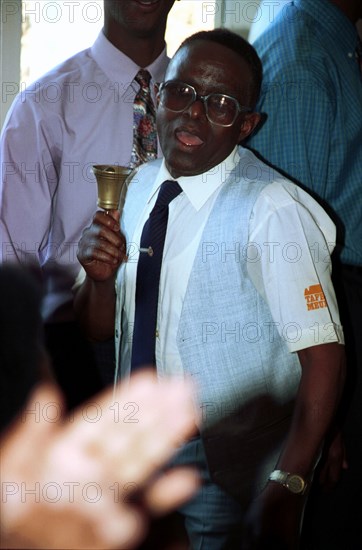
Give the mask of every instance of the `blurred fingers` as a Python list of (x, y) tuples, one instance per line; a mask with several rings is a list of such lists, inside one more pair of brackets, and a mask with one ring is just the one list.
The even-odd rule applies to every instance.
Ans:
[(200, 478), (197, 472), (189, 468), (179, 468), (170, 470), (157, 479), (144, 493), (143, 501), (151, 513), (156, 516), (165, 514), (179, 507), (192, 498), (196, 493), (200, 487)]

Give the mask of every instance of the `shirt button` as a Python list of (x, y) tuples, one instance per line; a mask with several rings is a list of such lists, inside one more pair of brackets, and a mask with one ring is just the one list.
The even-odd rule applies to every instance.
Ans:
[(159, 332), (156, 328), (155, 334), (156, 338), (159, 338)]

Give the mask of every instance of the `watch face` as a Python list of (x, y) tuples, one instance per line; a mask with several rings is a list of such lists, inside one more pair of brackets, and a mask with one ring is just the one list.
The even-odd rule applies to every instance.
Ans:
[(304, 481), (300, 476), (296, 475), (292, 475), (288, 477), (287, 485), (288, 489), (292, 492), (295, 493), (299, 493), (303, 492), (305, 486), (305, 482)]

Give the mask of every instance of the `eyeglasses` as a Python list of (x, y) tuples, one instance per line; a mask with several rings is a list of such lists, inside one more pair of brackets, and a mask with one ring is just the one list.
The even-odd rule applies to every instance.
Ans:
[(194, 87), (188, 84), (174, 80), (170, 80), (160, 84), (158, 95), (161, 104), (168, 110), (175, 112), (181, 112), (187, 110), (195, 101), (200, 100), (203, 102), (207, 118), (213, 124), (224, 127), (229, 127), (233, 125), (240, 112), (252, 112), (250, 107), (241, 106), (237, 99), (231, 96), (225, 94), (213, 93), (206, 95), (201, 95), (197, 93)]

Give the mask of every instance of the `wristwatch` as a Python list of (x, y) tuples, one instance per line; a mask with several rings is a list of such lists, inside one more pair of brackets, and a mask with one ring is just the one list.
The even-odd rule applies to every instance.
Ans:
[(290, 472), (285, 472), (281, 470), (275, 470), (269, 475), (269, 480), (276, 482), (282, 485), (286, 488), (291, 492), (295, 494), (301, 494), (301, 495), (305, 492), (307, 485), (306, 481), (299, 475), (288, 473)]

